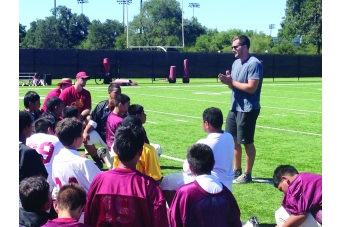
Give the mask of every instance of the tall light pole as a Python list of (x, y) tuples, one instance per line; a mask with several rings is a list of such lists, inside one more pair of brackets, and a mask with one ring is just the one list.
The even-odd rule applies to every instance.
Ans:
[(55, 17), (57, 17), (56, 12), (56, 0), (54, 0), (54, 9)]
[(85, 3), (89, 3), (89, 1), (87, 0), (77, 0), (78, 4), (81, 4), (81, 14), (83, 14), (83, 4)]
[(193, 8), (193, 19), (194, 17), (194, 8), (200, 8), (200, 4), (198, 3), (189, 3), (189, 6), (187, 6)]
[(124, 10), (125, 7), (124, 6), (125, 4), (129, 4), (132, 3), (132, 0), (117, 0), (118, 3), (123, 5), (123, 27), (125, 27), (125, 15), (124, 17), (125, 13), (125, 8)]
[(270, 24), (269, 26), (270, 32), (270, 37), (271, 35), (272, 28), (273, 30), (275, 28), (275, 24)]

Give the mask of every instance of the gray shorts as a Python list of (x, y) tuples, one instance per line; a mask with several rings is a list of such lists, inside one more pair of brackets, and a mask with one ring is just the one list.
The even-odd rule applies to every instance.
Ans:
[(238, 144), (250, 144), (254, 143), (254, 139), (256, 122), (260, 112), (260, 109), (249, 112), (242, 112), (234, 111), (230, 110), (226, 119), (226, 126), (225, 131), (230, 133), (233, 136), (234, 140), (237, 140)]

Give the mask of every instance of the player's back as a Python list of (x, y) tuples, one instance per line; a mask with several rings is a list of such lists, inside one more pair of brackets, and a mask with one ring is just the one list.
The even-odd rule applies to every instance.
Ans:
[(57, 136), (49, 134), (41, 133), (36, 133), (26, 139), (26, 144), (30, 147), (34, 149), (43, 156), (43, 164), (47, 164), (52, 162), (55, 156), (63, 147)]
[(207, 138), (201, 139), (196, 142), (199, 143), (203, 143), (209, 146), (212, 150), (214, 155), (215, 163), (212, 173), (214, 175), (225, 185), (231, 190), (231, 187), (234, 176), (233, 168), (234, 148), (234, 142), (233, 138), (231, 134), (223, 131), (223, 133), (212, 133), (208, 134)]
[(168, 225), (166, 213), (166, 206), (164, 197), (156, 181), (150, 177), (140, 173), (139, 171), (135, 171), (128, 169), (115, 168), (115, 169), (104, 172), (98, 175), (94, 180), (88, 193), (87, 200), (88, 202), (85, 208), (85, 224), (93, 226), (113, 226), (136, 227), (167, 227)]
[(72, 182), (80, 184), (87, 192), (94, 178), (97, 174), (101, 172), (99, 168), (90, 160), (84, 157), (80, 157), (77, 151), (75, 150), (63, 148), (60, 152), (56, 155), (52, 164), (52, 177), (55, 184), (59, 185), (60, 189), (64, 185)]

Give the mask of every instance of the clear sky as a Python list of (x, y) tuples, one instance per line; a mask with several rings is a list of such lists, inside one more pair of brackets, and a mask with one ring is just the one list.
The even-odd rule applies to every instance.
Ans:
[[(235, 1), (221, 0), (183, 0), (184, 18), (189, 19), (194, 15), (203, 26), (213, 29), (216, 28), (220, 31), (225, 31), (231, 29), (252, 30), (261, 31), (268, 35), (277, 36), (278, 29), (281, 28), (280, 24), (285, 14), (286, 0), (262, 0), (258, 1), (252, 0)], [(72, 13), (81, 14), (82, 10), (82, 4), (78, 4), (76, 0), (19, 0), (19, 22), (28, 29), (31, 22), (53, 15), (50, 10), (54, 8), (54, 1), (57, 5), (63, 5), (71, 9)], [(123, 23), (123, 5), (118, 3), (117, 0), (88, 0), (88, 3), (83, 3), (83, 12), (91, 21), (96, 19), (103, 22), (107, 19), (115, 19)], [(138, 15), (140, 8), (140, 0), (132, 0), (132, 2), (128, 7), (129, 22), (133, 19), (133, 15)], [(200, 8), (190, 8), (188, 3), (200, 3)], [(275, 28), (270, 31), (269, 24), (274, 24)], [(177, 0), (181, 5), (182, 0)], [(126, 10), (125, 12), (125, 24), (126, 22)]]

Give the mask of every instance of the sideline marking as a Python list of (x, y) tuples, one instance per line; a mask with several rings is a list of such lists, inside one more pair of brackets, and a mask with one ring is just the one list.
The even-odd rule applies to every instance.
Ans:
[(157, 122), (147, 121), (146, 122), (146, 123), (157, 124), (159, 124)]

